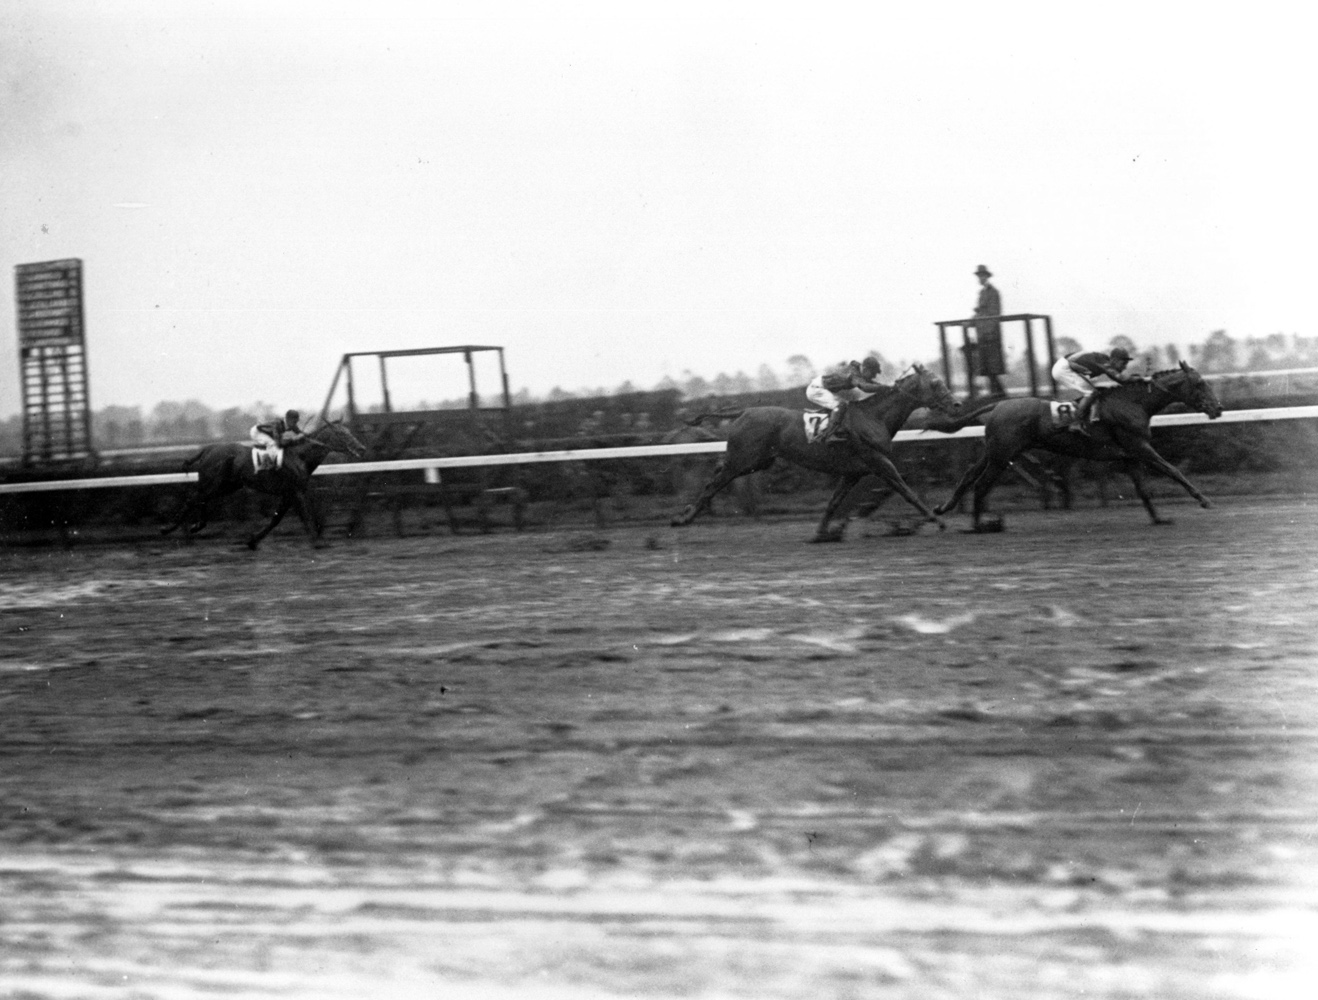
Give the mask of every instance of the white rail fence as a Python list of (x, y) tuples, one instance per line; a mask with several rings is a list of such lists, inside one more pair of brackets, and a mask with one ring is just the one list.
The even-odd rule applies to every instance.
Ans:
[[(353, 462), (320, 466), (315, 474), (330, 476), (402, 471), (560, 462), (662, 457), (721, 453), (726, 447), (724, 440), (694, 443), (544, 451), (446, 457), (428, 457), (382, 461)], [(179, 472), (129, 476), (0, 483), (0, 494), (8, 494), (188, 483), (198, 480), (195, 472)], [(1318, 406), (1295, 407), (1226, 411), (1216, 423), (1221, 424), (1318, 418)], [(976, 424), (951, 434), (920, 430), (904, 430), (895, 435), (895, 442), (933, 442), (984, 436), (984, 427)], [(1150, 423), (1154, 427), (1177, 427), (1209, 423), (1209, 418), (1201, 412), (1155, 416)], [(438, 482), (437, 473), (426, 472), (429, 480)]]

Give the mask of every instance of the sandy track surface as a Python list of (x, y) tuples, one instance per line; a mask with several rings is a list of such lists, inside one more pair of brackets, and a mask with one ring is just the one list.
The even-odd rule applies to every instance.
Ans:
[(1004, 535), (854, 533), (844, 545), (809, 546), (810, 521), (713, 520), (690, 527), (344, 542), (313, 552), (291, 531), (255, 555), (218, 543), (0, 552), (0, 995), (18, 997), (519, 997), (1267, 998), (1311, 996), (1318, 925), (1318, 504), (1246, 501), (1208, 511), (1169, 503), (1176, 527), (1151, 529), (1138, 508), (1011, 516)]

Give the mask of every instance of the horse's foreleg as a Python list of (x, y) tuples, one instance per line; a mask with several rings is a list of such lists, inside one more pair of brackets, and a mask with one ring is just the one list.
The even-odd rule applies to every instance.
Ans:
[(827, 504), (813, 541), (819, 542), (830, 541), (841, 541), (845, 528), (845, 522), (835, 531), (830, 529), (831, 521), (840, 507), (863, 476), (858, 474), (853, 476), (844, 476), (834, 491)]
[(1147, 466), (1162, 473), (1180, 484), (1199, 504), (1203, 508), (1212, 508), (1212, 502), (1197, 489), (1177, 468), (1157, 453), (1149, 441), (1142, 439), (1131, 450)]
[(923, 514), (927, 520), (937, 524), (940, 531), (945, 530), (946, 526), (941, 517), (930, 508), (910, 487), (904, 480), (891, 460), (881, 452), (873, 451), (866, 454), (866, 459), (871, 466), (873, 471), (909, 503)]
[(1136, 492), (1144, 506), (1154, 525), (1169, 525), (1173, 523), (1170, 519), (1164, 518), (1159, 515), (1145, 487), (1143, 471), (1140, 461), (1136, 459), (1128, 459), (1122, 463), (1122, 467), (1131, 480)]
[(292, 504), (291, 495), (286, 494), (281, 498), (278, 508), (268, 524), (262, 529), (249, 538), (246, 544), (250, 550), (255, 550), (262, 539), (268, 535), (282, 520)]

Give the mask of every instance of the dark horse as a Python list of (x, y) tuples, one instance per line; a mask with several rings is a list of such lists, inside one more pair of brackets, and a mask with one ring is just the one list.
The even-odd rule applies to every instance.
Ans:
[(1031, 397), (1003, 400), (980, 407), (952, 421), (932, 424), (928, 429), (949, 433), (985, 417), (985, 451), (980, 460), (963, 475), (950, 498), (935, 509), (940, 515), (953, 509), (970, 487), (974, 486), (973, 525), (978, 531), (986, 498), (999, 476), (1023, 450), (1040, 449), (1076, 458), (1119, 463), (1129, 476), (1154, 525), (1171, 523), (1158, 515), (1144, 486), (1142, 469), (1146, 466), (1175, 480), (1206, 509), (1212, 505), (1179, 470), (1156, 452), (1151, 443), (1150, 418), (1174, 401), (1207, 414), (1211, 420), (1220, 417), (1223, 408), (1209, 385), (1196, 370), (1182, 362), (1179, 368), (1156, 372), (1151, 377), (1105, 390), (1099, 402), (1100, 422), (1090, 425), (1090, 435), (1052, 425), (1049, 400)]
[(279, 524), (290, 508), (296, 510), (314, 544), (324, 528), (306, 502), (312, 473), (331, 452), (347, 453), (359, 458), (365, 454), (365, 447), (340, 420), (323, 424), (301, 441), (285, 449), (285, 461), (282, 468), (255, 471), (253, 463), (253, 444), (230, 442), (208, 445), (183, 463), (184, 470), (195, 470), (198, 475), (197, 489), (180, 510), (173, 523), (161, 530), (166, 535), (195, 517), (186, 530), (189, 535), (199, 532), (208, 522), (207, 510), (212, 501), (244, 488), (279, 497), (279, 505), (270, 522), (247, 540), (248, 548), (255, 549), (263, 538)]
[(691, 523), (717, 493), (741, 476), (766, 469), (779, 457), (805, 468), (839, 475), (842, 479), (829, 500), (814, 540), (818, 541), (840, 541), (843, 529), (830, 529), (833, 515), (852, 488), (866, 475), (876, 475), (943, 530), (944, 524), (904, 481), (891, 459), (892, 437), (918, 407), (933, 407), (947, 414), (956, 412), (959, 405), (942, 380), (917, 364), (890, 387), (862, 401), (849, 403), (841, 421), (846, 439), (812, 444), (806, 438), (802, 411), (770, 406), (747, 408), (731, 423), (725, 456), (697, 499), (671, 522), (675, 527)]

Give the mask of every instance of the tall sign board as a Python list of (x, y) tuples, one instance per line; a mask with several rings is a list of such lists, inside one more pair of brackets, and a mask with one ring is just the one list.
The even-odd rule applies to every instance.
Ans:
[(76, 258), (18, 265), (15, 269), (18, 332), (24, 421), (24, 464), (44, 464), (82, 459), (92, 455), (91, 428), (84, 329), (82, 261)]

